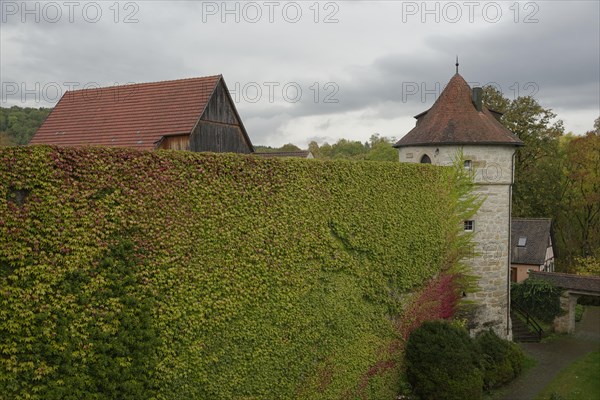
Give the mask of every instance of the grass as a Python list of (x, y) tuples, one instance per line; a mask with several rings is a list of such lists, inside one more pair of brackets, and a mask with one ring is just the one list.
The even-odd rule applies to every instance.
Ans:
[[(483, 400), (496, 400), (502, 397), (505, 393), (507, 389), (507, 386), (513, 382), (510, 382), (504, 386), (493, 390), (484, 394)], [(518, 379), (525, 374), (528, 370), (532, 368), (537, 364), (537, 360), (531, 357), (526, 355), (523, 365), (523, 368), (520, 374), (514, 380)]]
[(561, 371), (552, 381), (536, 398), (536, 400), (600, 400), (600, 351), (595, 351), (582, 357)]
[(575, 313), (575, 321), (578, 322), (580, 321), (583, 315), (585, 308), (584, 306), (580, 304), (576, 304)]

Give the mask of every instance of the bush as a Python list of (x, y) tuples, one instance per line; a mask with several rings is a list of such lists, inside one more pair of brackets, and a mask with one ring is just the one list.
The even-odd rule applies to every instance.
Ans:
[(513, 380), (522, 370), (525, 357), (523, 351), (513, 343), (498, 337), (493, 331), (489, 330), (481, 333), (476, 337), (476, 342), (481, 352), (481, 359), (480, 363), (483, 373), (484, 388), (487, 390), (499, 387)]
[(560, 301), (561, 289), (548, 282), (537, 279), (529, 278), (522, 282), (511, 286), (511, 304), (524, 310), (534, 317), (546, 323), (552, 323), (555, 317), (559, 316), (561, 313)]
[(470, 338), (466, 330), (444, 321), (436, 321), (425, 323), (411, 333), (407, 344), (405, 356), (408, 380), (416, 394), (423, 399), (482, 399), (484, 389), (488, 390), (499, 387), (511, 381), (521, 373), (525, 359), (523, 351), (513, 343), (500, 338), (491, 330), (479, 334), (475, 340)]
[(483, 377), (478, 365), (479, 352), (474, 342), (469, 336), (466, 330), (442, 321), (434, 321), (425, 323), (411, 333), (407, 344), (405, 357), (407, 370), (407, 377), (413, 388), (415, 393), (423, 399), (457, 400), (468, 399), (481, 399), (483, 394)]

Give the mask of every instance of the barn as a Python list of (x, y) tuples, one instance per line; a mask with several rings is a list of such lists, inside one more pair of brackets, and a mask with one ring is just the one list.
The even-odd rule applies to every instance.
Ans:
[(176, 80), (67, 91), (31, 140), (29, 144), (46, 144), (62, 146), (89, 146), (129, 147), (144, 150), (164, 149), (219, 152), (252, 153), (254, 148), (233, 102), (222, 75), (211, 76)]

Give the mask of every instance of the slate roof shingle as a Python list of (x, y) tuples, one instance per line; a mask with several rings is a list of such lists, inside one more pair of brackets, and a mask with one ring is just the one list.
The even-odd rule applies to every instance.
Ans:
[[(546, 253), (551, 237), (551, 219), (547, 218), (512, 218), (511, 229), (511, 263), (516, 264), (541, 265), (545, 264)], [(526, 238), (526, 243), (524, 247), (517, 246), (520, 238)]]

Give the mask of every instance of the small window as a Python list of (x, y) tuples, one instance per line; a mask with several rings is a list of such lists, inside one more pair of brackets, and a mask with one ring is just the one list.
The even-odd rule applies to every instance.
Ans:
[(471, 170), (472, 168), (472, 160), (464, 160), (464, 168), (468, 170)]
[(527, 238), (525, 237), (519, 237), (518, 241), (518, 245), (516, 246), (520, 247), (524, 247), (526, 246)]
[(431, 164), (431, 160), (429, 156), (426, 154), (422, 156), (420, 162), (421, 163), (427, 164)]
[(474, 221), (472, 220), (465, 220), (464, 223), (464, 231), (466, 231), (470, 232), (474, 231)]

